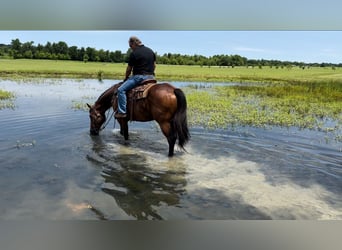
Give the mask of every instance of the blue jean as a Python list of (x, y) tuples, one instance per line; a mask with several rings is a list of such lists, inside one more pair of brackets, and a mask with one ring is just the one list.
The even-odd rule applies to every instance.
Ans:
[(127, 100), (126, 93), (128, 91), (132, 89), (138, 85), (143, 81), (149, 79), (154, 79), (154, 76), (152, 75), (134, 75), (130, 77), (118, 88), (118, 113), (126, 113)]

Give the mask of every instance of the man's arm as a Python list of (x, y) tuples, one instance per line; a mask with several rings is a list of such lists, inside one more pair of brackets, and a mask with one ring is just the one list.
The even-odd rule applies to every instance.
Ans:
[(126, 69), (125, 80), (127, 80), (131, 74), (133, 67), (129, 65), (128, 65)]

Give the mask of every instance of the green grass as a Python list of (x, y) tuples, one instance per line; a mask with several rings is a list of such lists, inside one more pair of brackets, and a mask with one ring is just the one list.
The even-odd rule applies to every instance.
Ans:
[(0, 109), (7, 108), (14, 108), (14, 104), (12, 100), (14, 98), (14, 94), (10, 92), (6, 91), (0, 89)]
[[(196, 86), (186, 88), (189, 110), (189, 121), (191, 125), (198, 125), (206, 127), (221, 127), (246, 125), (253, 126), (296, 126), (302, 128), (319, 129), (333, 131), (339, 130), (342, 125), (342, 68), (320, 67), (305, 68), (293, 67), (287, 68), (265, 67), (233, 67), (181, 66), (157, 65), (156, 76), (159, 81), (213, 82), (212, 88), (206, 89)], [(23, 60), (0, 59), (0, 77), (13, 79), (17, 78), (44, 77), (88, 78), (103, 79), (123, 79), (127, 64), (104, 63), (65, 61), (39, 60)], [(215, 86), (215, 82), (231, 82), (246, 83), (239, 86), (221, 87)], [(325, 127), (325, 120), (333, 120), (337, 125), (332, 128)]]
[(98, 78), (100, 75), (102, 79), (119, 78), (124, 78), (124, 74), (125, 64), (100, 63), (88, 62), (87, 63), (74, 61), (48, 60), (33, 60), (23, 59), (19, 60), (7, 59), (0, 59), (0, 77), (8, 77), (12, 79), (16, 78), (31, 77), (54, 77), (77, 78)]
[[(279, 126), (288, 127), (293, 126), (304, 128), (335, 131), (339, 130), (342, 124), (342, 82), (330, 81), (332, 82), (324, 82), (293, 84), (259, 84), (251, 86), (244, 85), (238, 86), (221, 86), (213, 87), (211, 91), (193, 88), (187, 88), (186, 91), (189, 109), (189, 120), (192, 125), (198, 125), (210, 128), (234, 126), (255, 126), (259, 127), (274, 126)], [(334, 120), (336, 125), (330, 128), (326, 127), (325, 122), (327, 119)]]
[(2, 90), (0, 90), (0, 100), (8, 99), (13, 97), (13, 94), (10, 92)]
[(233, 67), (235, 68), (221, 67), (213, 67), (187, 66), (181, 66), (159, 65), (157, 68), (157, 76), (166, 80), (171, 79), (188, 81), (219, 82), (281, 82), (307, 82), (321, 80), (342, 80), (342, 68), (321, 68), (319, 67), (302, 69), (298, 67), (294, 67), (290, 69), (286, 68), (265, 67), (261, 68)]
[[(302, 69), (298, 67), (288, 68), (265, 67), (259, 68), (236, 67), (232, 68), (224, 67), (191, 66), (159, 65), (157, 63), (156, 74), (157, 79), (165, 81), (229, 82), (231, 81), (238, 82), (307, 82), (323, 80), (332, 80), (341, 81), (342, 77), (342, 68), (338, 68), (332, 69), (331, 67), (321, 68), (319, 67)], [(36, 60), (22, 59), (18, 60), (8, 59), (0, 59), (0, 77), (8, 77), (12, 78), (19, 77), (52, 77), (110, 79), (123, 79), (126, 67), (126, 64), (119, 63), (79, 62), (75, 61), (47, 60)]]

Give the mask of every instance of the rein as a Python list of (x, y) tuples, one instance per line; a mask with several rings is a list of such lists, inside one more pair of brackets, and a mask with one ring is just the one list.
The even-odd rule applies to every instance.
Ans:
[[(101, 132), (104, 128), (105, 130), (105, 128), (109, 123), (113, 116), (114, 112), (113, 110), (112, 113), (109, 118), (104, 125), (101, 126), (100, 130)], [(109, 113), (110, 113), (111, 109), (109, 109), (107, 113), (107, 118)], [(114, 127), (115, 125), (115, 119), (114, 121)]]

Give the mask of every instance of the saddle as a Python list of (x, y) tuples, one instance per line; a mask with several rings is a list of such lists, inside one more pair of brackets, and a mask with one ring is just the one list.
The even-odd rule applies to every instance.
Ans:
[(127, 103), (129, 103), (136, 100), (142, 99), (147, 97), (149, 89), (158, 82), (154, 79), (149, 79), (141, 82), (139, 85), (127, 92)]
[[(143, 81), (137, 86), (130, 90), (126, 92), (127, 98), (127, 106), (131, 107), (131, 111), (129, 117), (130, 115), (130, 120), (133, 120), (133, 110), (135, 105), (134, 105), (137, 100), (143, 99), (147, 97), (149, 89), (156, 84), (157, 84), (157, 81), (154, 79), (149, 79)], [(117, 92), (115, 91), (113, 98), (113, 100), (112, 99), (115, 109), (115, 113), (117, 109), (117, 98), (114, 98), (115, 97), (117, 96)]]

